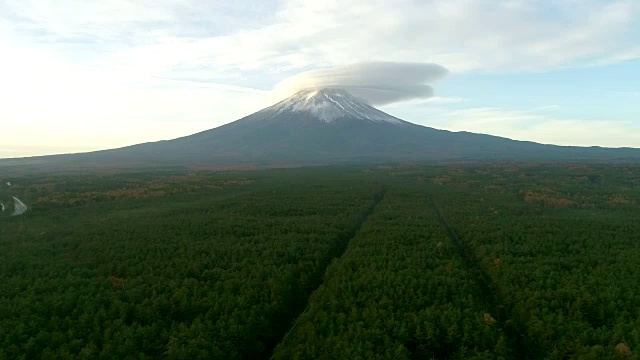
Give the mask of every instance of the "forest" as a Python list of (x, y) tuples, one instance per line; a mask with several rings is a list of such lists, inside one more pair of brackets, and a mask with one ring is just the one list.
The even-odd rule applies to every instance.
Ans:
[(7, 184), (7, 182), (0, 182), (0, 217), (10, 216), (14, 210), (14, 205), (12, 195), (11, 197), (10, 185)]
[(325, 166), (291, 169), (215, 170), (203, 168), (116, 169), (79, 173), (1, 174), (0, 199), (9, 202), (14, 195), (30, 207), (22, 216), (0, 216), (0, 359), (612, 359), (640, 359), (640, 205), (640, 166), (631, 164), (547, 164), (481, 163), (473, 164), (402, 164)]

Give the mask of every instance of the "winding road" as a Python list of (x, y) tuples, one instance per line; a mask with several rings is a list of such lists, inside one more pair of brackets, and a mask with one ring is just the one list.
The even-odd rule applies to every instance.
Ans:
[(28, 208), (27, 207), (22, 201), (15, 197), (13, 197), (14, 201), (14, 211), (12, 215), (13, 216), (20, 215), (27, 211)]

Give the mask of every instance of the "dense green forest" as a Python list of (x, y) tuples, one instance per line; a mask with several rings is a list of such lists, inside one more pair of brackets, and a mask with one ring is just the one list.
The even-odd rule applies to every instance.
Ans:
[(427, 207), (421, 186), (402, 185), (391, 189), (338, 262), (334, 262), (327, 271), (324, 284), (312, 295), (309, 308), (300, 318), (293, 331), (280, 345), (276, 351), (276, 359), (344, 358), (349, 359), (410, 359), (414, 357), (426, 359), (437, 358), (472, 359), (501, 358), (509, 353), (508, 345), (487, 304), (452, 243), (438, 222), (433, 209)]
[(534, 348), (543, 349), (542, 357), (553, 359), (573, 358), (584, 359), (602, 359), (611, 357), (611, 349), (618, 345), (619, 352), (625, 352), (629, 347), (637, 349), (640, 344), (640, 293), (636, 287), (640, 282), (640, 214), (638, 206), (640, 198), (640, 171), (639, 167), (529, 166), (510, 173), (489, 168), (461, 168), (449, 177), (458, 186), (435, 186), (432, 191), (451, 225), (470, 248), (492, 280), (498, 297), (505, 308), (511, 323), (518, 328)]
[(13, 174), (0, 179), (13, 185), (0, 189), (0, 197), (17, 196), (30, 207), (24, 215), (0, 217), (0, 359), (315, 359), (599, 359), (638, 358), (640, 323), (640, 165), (537, 164), (429, 165), (352, 166), (236, 171), (173, 168), (66, 174)]
[(0, 180), (0, 217), (10, 216), (13, 212), (14, 208), (13, 200), (10, 187), (6, 182)]

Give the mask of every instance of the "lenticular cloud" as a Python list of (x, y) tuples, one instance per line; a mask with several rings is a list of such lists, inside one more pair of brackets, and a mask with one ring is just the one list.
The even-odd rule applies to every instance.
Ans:
[(373, 105), (382, 105), (419, 98), (427, 98), (433, 96), (433, 89), (429, 84), (443, 78), (449, 71), (438, 64), (424, 63), (369, 62), (304, 72), (285, 79), (276, 85), (271, 95), (272, 100), (276, 101), (290, 96), (299, 91), (317, 88), (330, 88), (343, 89)]

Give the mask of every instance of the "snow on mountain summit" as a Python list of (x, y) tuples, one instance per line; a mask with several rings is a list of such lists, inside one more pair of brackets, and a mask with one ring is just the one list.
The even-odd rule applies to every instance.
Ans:
[(375, 108), (367, 104), (363, 101), (353, 96), (346, 91), (341, 89), (326, 89), (303, 90), (284, 100), (272, 106), (268, 109), (278, 114), (287, 112), (304, 113), (309, 113), (323, 122), (330, 123), (342, 118), (350, 118), (363, 119), (378, 122), (385, 122), (399, 125), (402, 121)]

